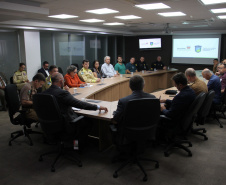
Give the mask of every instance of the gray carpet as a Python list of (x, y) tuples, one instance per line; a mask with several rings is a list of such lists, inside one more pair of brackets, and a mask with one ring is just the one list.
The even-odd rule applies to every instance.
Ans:
[[(104, 152), (98, 152), (98, 148), (94, 143), (90, 143), (84, 152), (80, 156), (83, 163), (83, 167), (79, 168), (76, 164), (66, 159), (61, 159), (57, 164), (55, 173), (50, 172), (50, 165), (53, 160), (53, 156), (45, 157), (43, 162), (39, 162), (38, 159), (40, 154), (50, 150), (55, 147), (43, 143), (42, 137), (38, 135), (31, 135), (34, 145), (29, 147), (27, 138), (21, 137), (12, 142), (12, 146), (8, 146), (9, 137), (11, 132), (19, 130), (20, 126), (15, 126), (10, 123), (7, 112), (0, 112), (0, 170), (0, 185), (13, 185), (17, 184), (26, 185), (49, 185), (92, 184), (140, 184), (146, 182), (142, 182), (143, 175), (137, 166), (131, 165), (119, 172), (119, 177), (116, 179), (112, 177), (114, 171), (121, 163), (111, 163), (111, 159), (115, 154), (115, 148), (113, 147)], [(160, 169), (155, 169), (153, 163), (142, 163), (147, 171), (148, 177), (146, 184), (159, 185), (209, 185), (226, 185), (226, 124), (226, 120), (222, 119), (221, 120), (225, 128), (220, 129), (216, 122), (210, 119), (205, 126), (209, 140), (205, 142), (200, 136), (190, 136), (193, 146), (191, 149), (193, 156), (188, 158), (185, 151), (177, 150), (168, 157), (164, 157), (162, 147), (151, 148), (147, 149), (145, 156), (154, 159), (159, 160), (160, 164)], [(41, 129), (33, 126), (33, 129), (38, 131)]]

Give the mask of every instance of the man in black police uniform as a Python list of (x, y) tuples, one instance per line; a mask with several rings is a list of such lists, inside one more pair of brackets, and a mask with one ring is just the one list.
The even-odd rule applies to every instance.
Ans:
[(161, 56), (158, 56), (157, 59), (157, 61), (153, 63), (152, 62), (151, 69), (151, 70), (155, 70), (153, 69), (159, 70), (166, 69), (166, 67), (162, 61), (161, 60)]
[(142, 55), (140, 58), (140, 61), (136, 61), (138, 62), (134, 65), (138, 65), (136, 66), (138, 70), (138, 71), (147, 70), (148, 70), (148, 66), (145, 61), (145, 59)]

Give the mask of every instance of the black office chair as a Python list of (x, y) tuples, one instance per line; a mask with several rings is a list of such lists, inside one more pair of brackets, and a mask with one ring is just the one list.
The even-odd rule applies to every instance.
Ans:
[[(43, 134), (40, 132), (32, 131), (32, 129), (27, 129), (30, 128), (32, 123), (35, 122), (34, 120), (30, 119), (26, 119), (25, 113), (27, 112), (23, 110), (20, 110), (20, 103), (19, 96), (17, 90), (17, 86), (14, 84), (10, 84), (5, 87), (5, 96), (7, 104), (10, 120), (13, 125), (19, 125), (23, 126), (23, 129), (15, 132), (11, 133), (11, 138), (9, 142), (9, 146), (13, 145), (10, 143), (17, 138), (21, 136), (24, 136), (28, 138), (32, 147), (33, 143), (31, 139), (30, 134)], [(16, 113), (18, 113), (20, 114), (15, 117), (15, 115)]]
[(123, 115), (123, 119), (122, 126), (119, 130), (121, 133), (119, 137), (122, 139), (117, 144), (119, 148), (123, 149), (126, 145), (123, 144), (125, 139), (129, 144), (129, 155), (127, 160), (114, 172), (113, 177), (116, 178), (118, 177), (118, 172), (123, 168), (130, 163), (134, 163), (138, 165), (141, 170), (144, 174), (143, 181), (147, 181), (147, 175), (143, 167), (140, 163), (140, 160), (155, 162), (155, 168), (159, 168), (159, 162), (155, 160), (143, 158), (138, 157), (145, 151), (145, 146), (148, 140), (155, 139), (155, 135), (156, 127), (159, 121), (160, 113), (160, 103), (159, 99), (151, 99), (145, 98), (143, 99), (138, 99), (129, 101), (126, 107)]
[(79, 71), (79, 65), (77, 63), (74, 63), (70, 65), (75, 65), (73, 66), (77, 67), (77, 71)]
[(64, 75), (63, 71), (61, 67), (58, 67), (58, 69), (59, 73), (61, 73), (64, 77)]
[(11, 76), (10, 79), (10, 84), (14, 84), (13, 81), (13, 76)]
[[(57, 142), (59, 149), (45, 153), (41, 155), (40, 156), (39, 161), (43, 161), (43, 156), (45, 156), (51, 154), (57, 153), (57, 155), (54, 161), (51, 166), (51, 171), (55, 173), (55, 165), (58, 160), (61, 156), (65, 154), (66, 151), (70, 151), (74, 152), (75, 151), (71, 148), (66, 148), (64, 144), (68, 141), (73, 142), (75, 136), (70, 135), (65, 132), (65, 123), (66, 125), (64, 118), (61, 114), (58, 104), (54, 96), (45, 94), (35, 94), (33, 97), (33, 106), (38, 116), (41, 127), (47, 138), (48, 139), (52, 142)], [(80, 168), (82, 165), (82, 163), (80, 159), (74, 155), (73, 156), (72, 160), (76, 162)], [(83, 118), (83, 116), (80, 116), (74, 120), (72, 124), (76, 122), (77, 122)]]
[[(206, 118), (209, 114), (212, 104), (214, 96), (215, 96), (215, 92), (212, 90), (210, 90), (206, 95), (206, 97), (203, 103), (203, 104), (197, 114), (197, 118), (195, 120), (197, 126), (200, 125), (204, 125)], [(206, 133), (206, 129), (204, 128), (192, 128), (192, 134), (199, 135), (204, 137), (204, 140), (208, 140), (208, 137), (204, 134)]]
[[(192, 156), (192, 152), (183, 144), (188, 144), (189, 148), (190, 147), (193, 145), (191, 143), (186, 137), (190, 132), (196, 115), (203, 103), (205, 99), (206, 94), (204, 93), (200, 93), (195, 99), (192, 103), (188, 108), (184, 116), (178, 121), (177, 122), (175, 127), (167, 131), (171, 134), (170, 141), (166, 148), (164, 152), (165, 157), (167, 157), (170, 155), (170, 151), (174, 148), (179, 148), (185, 150), (188, 154), (188, 156)], [(174, 121), (170, 118), (161, 115), (162, 120), (167, 122), (171, 122)]]

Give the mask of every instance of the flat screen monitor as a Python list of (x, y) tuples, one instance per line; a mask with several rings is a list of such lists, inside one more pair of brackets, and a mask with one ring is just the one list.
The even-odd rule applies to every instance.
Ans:
[(161, 38), (149, 38), (147, 39), (139, 39), (139, 49), (161, 49)]

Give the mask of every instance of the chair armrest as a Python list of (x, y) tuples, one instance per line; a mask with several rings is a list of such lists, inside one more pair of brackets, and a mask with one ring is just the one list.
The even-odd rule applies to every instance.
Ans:
[(84, 118), (84, 116), (80, 116), (76, 118), (73, 120), (69, 122), (71, 123), (75, 123)]
[(172, 121), (172, 119), (164, 115), (160, 115), (160, 119), (167, 120), (168, 121)]

